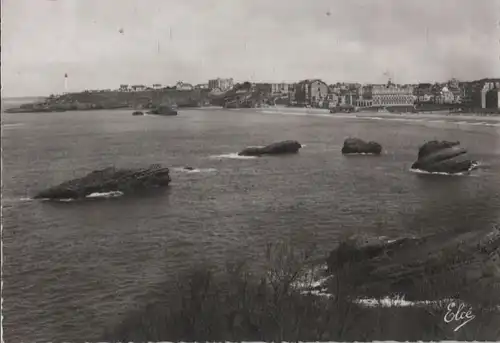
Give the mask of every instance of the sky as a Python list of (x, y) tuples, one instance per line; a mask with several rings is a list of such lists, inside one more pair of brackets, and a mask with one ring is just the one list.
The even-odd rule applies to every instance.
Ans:
[(180, 80), (195, 84), (217, 77), (232, 77), (237, 81), (268, 82), (294, 82), (309, 78), (320, 78), (329, 83), (342, 82), (383, 83), (390, 77), (397, 83), (445, 81), (453, 77), (466, 80), (500, 76), (500, 0), (407, 0), (110, 0), (2, 0), (2, 43), (1, 56), (2, 96), (42, 96), (65, 91), (64, 74), (68, 73), (67, 90), (117, 88), (121, 84), (155, 84), (171, 85)]

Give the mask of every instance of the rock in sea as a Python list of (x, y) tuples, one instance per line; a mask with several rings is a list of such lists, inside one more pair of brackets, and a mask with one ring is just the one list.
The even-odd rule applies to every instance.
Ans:
[(154, 109), (146, 113), (149, 113), (147, 114), (163, 115), (174, 116), (178, 115), (178, 113), (176, 107), (168, 105), (160, 105)]
[(120, 169), (112, 167), (94, 171), (81, 178), (68, 181), (42, 191), (35, 195), (34, 199), (50, 199), (54, 200), (65, 199), (82, 199), (94, 193), (121, 192), (125, 194), (129, 194), (139, 191), (168, 186), (171, 180), (169, 173), (169, 169), (162, 167), (158, 164), (153, 164), (147, 168), (135, 169)]
[(378, 143), (372, 141), (366, 142), (360, 139), (356, 138), (347, 138), (344, 142), (342, 149), (342, 154), (365, 154), (380, 155), (382, 150), (382, 146)]
[(131, 114), (134, 116), (141, 116), (145, 114), (141, 111), (135, 111)]
[(432, 173), (444, 173), (453, 174), (467, 172), (477, 167), (478, 163), (467, 158), (467, 150), (459, 146), (461, 142), (439, 141), (434, 140), (424, 143), (419, 149), (417, 162), (416, 160), (411, 167), (413, 169), (417, 169)]
[(283, 141), (274, 143), (263, 147), (249, 147), (245, 149), (238, 153), (239, 156), (252, 156), (273, 155), (290, 154), (297, 153), (302, 146), (300, 143), (294, 140)]

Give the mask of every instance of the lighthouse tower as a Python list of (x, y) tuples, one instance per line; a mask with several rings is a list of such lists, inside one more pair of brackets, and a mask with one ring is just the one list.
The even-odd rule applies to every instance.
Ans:
[(64, 78), (64, 93), (68, 93), (68, 75), (69, 74), (65, 73)]

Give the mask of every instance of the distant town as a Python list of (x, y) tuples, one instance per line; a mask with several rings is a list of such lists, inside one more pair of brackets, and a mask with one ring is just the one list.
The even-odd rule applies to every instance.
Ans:
[[(351, 106), (359, 108), (385, 106), (412, 106), (416, 104), (458, 104), (467, 105), (472, 108), (495, 109), (500, 108), (500, 78), (495, 78), (464, 82), (454, 79), (445, 82), (410, 84), (395, 84), (390, 80), (385, 84), (335, 83), (330, 85), (319, 79), (309, 79), (294, 83), (250, 83), (252, 88), (283, 100), (288, 104), (309, 106), (319, 108), (329, 108), (341, 106)], [(138, 92), (151, 90), (172, 89), (183, 91), (206, 90), (215, 93), (222, 93), (232, 90), (236, 85), (232, 78), (218, 78), (207, 81), (209, 83), (193, 85), (189, 83), (179, 82), (173, 86), (163, 86), (157, 83), (151, 86), (139, 85), (121, 85), (117, 90), (123, 92)], [(90, 90), (86, 92), (102, 92), (111, 90)]]
[(219, 106), (226, 108), (249, 108), (282, 105), (286, 106), (330, 109), (330, 112), (379, 111), (405, 112), (439, 111), (480, 113), (500, 115), (500, 78), (489, 78), (473, 81), (460, 81), (454, 78), (444, 82), (409, 84), (396, 84), (390, 79), (384, 84), (367, 84), (338, 82), (334, 84), (328, 84), (320, 79), (309, 79), (294, 83), (261, 83), (249, 82), (235, 83), (233, 78), (216, 78), (202, 84), (195, 85), (180, 81), (170, 87), (161, 84), (143, 85), (120, 84), (116, 89), (88, 90), (49, 96), (44, 102), (36, 104), (26, 104), (12, 111), (54, 111), (129, 108), (150, 108), (167, 103), (182, 107)]

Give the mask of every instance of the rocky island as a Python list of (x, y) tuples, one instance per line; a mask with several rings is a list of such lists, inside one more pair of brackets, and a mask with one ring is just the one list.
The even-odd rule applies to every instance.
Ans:
[(104, 193), (117, 192), (125, 194), (130, 194), (150, 189), (168, 186), (171, 180), (169, 173), (169, 169), (165, 168), (158, 164), (153, 164), (147, 168), (131, 169), (120, 169), (112, 167), (94, 171), (83, 177), (64, 182), (57, 186), (51, 187), (36, 194), (33, 199), (48, 199), (52, 200), (71, 199), (83, 199), (95, 193)]
[(431, 173), (441, 173), (454, 174), (468, 172), (476, 168), (478, 165), (477, 161), (470, 160), (467, 156), (467, 150), (459, 146), (461, 142), (439, 141), (434, 140), (424, 143), (419, 149), (417, 161), (412, 164), (411, 169), (415, 170), (419, 170)]
[(249, 147), (245, 149), (238, 153), (239, 156), (251, 156), (274, 155), (293, 154), (298, 152), (302, 145), (298, 142), (294, 140), (283, 141), (274, 143), (263, 147)]
[(363, 154), (380, 155), (382, 150), (382, 146), (378, 143), (372, 141), (366, 142), (358, 138), (347, 138), (344, 142), (342, 149), (342, 154)]

